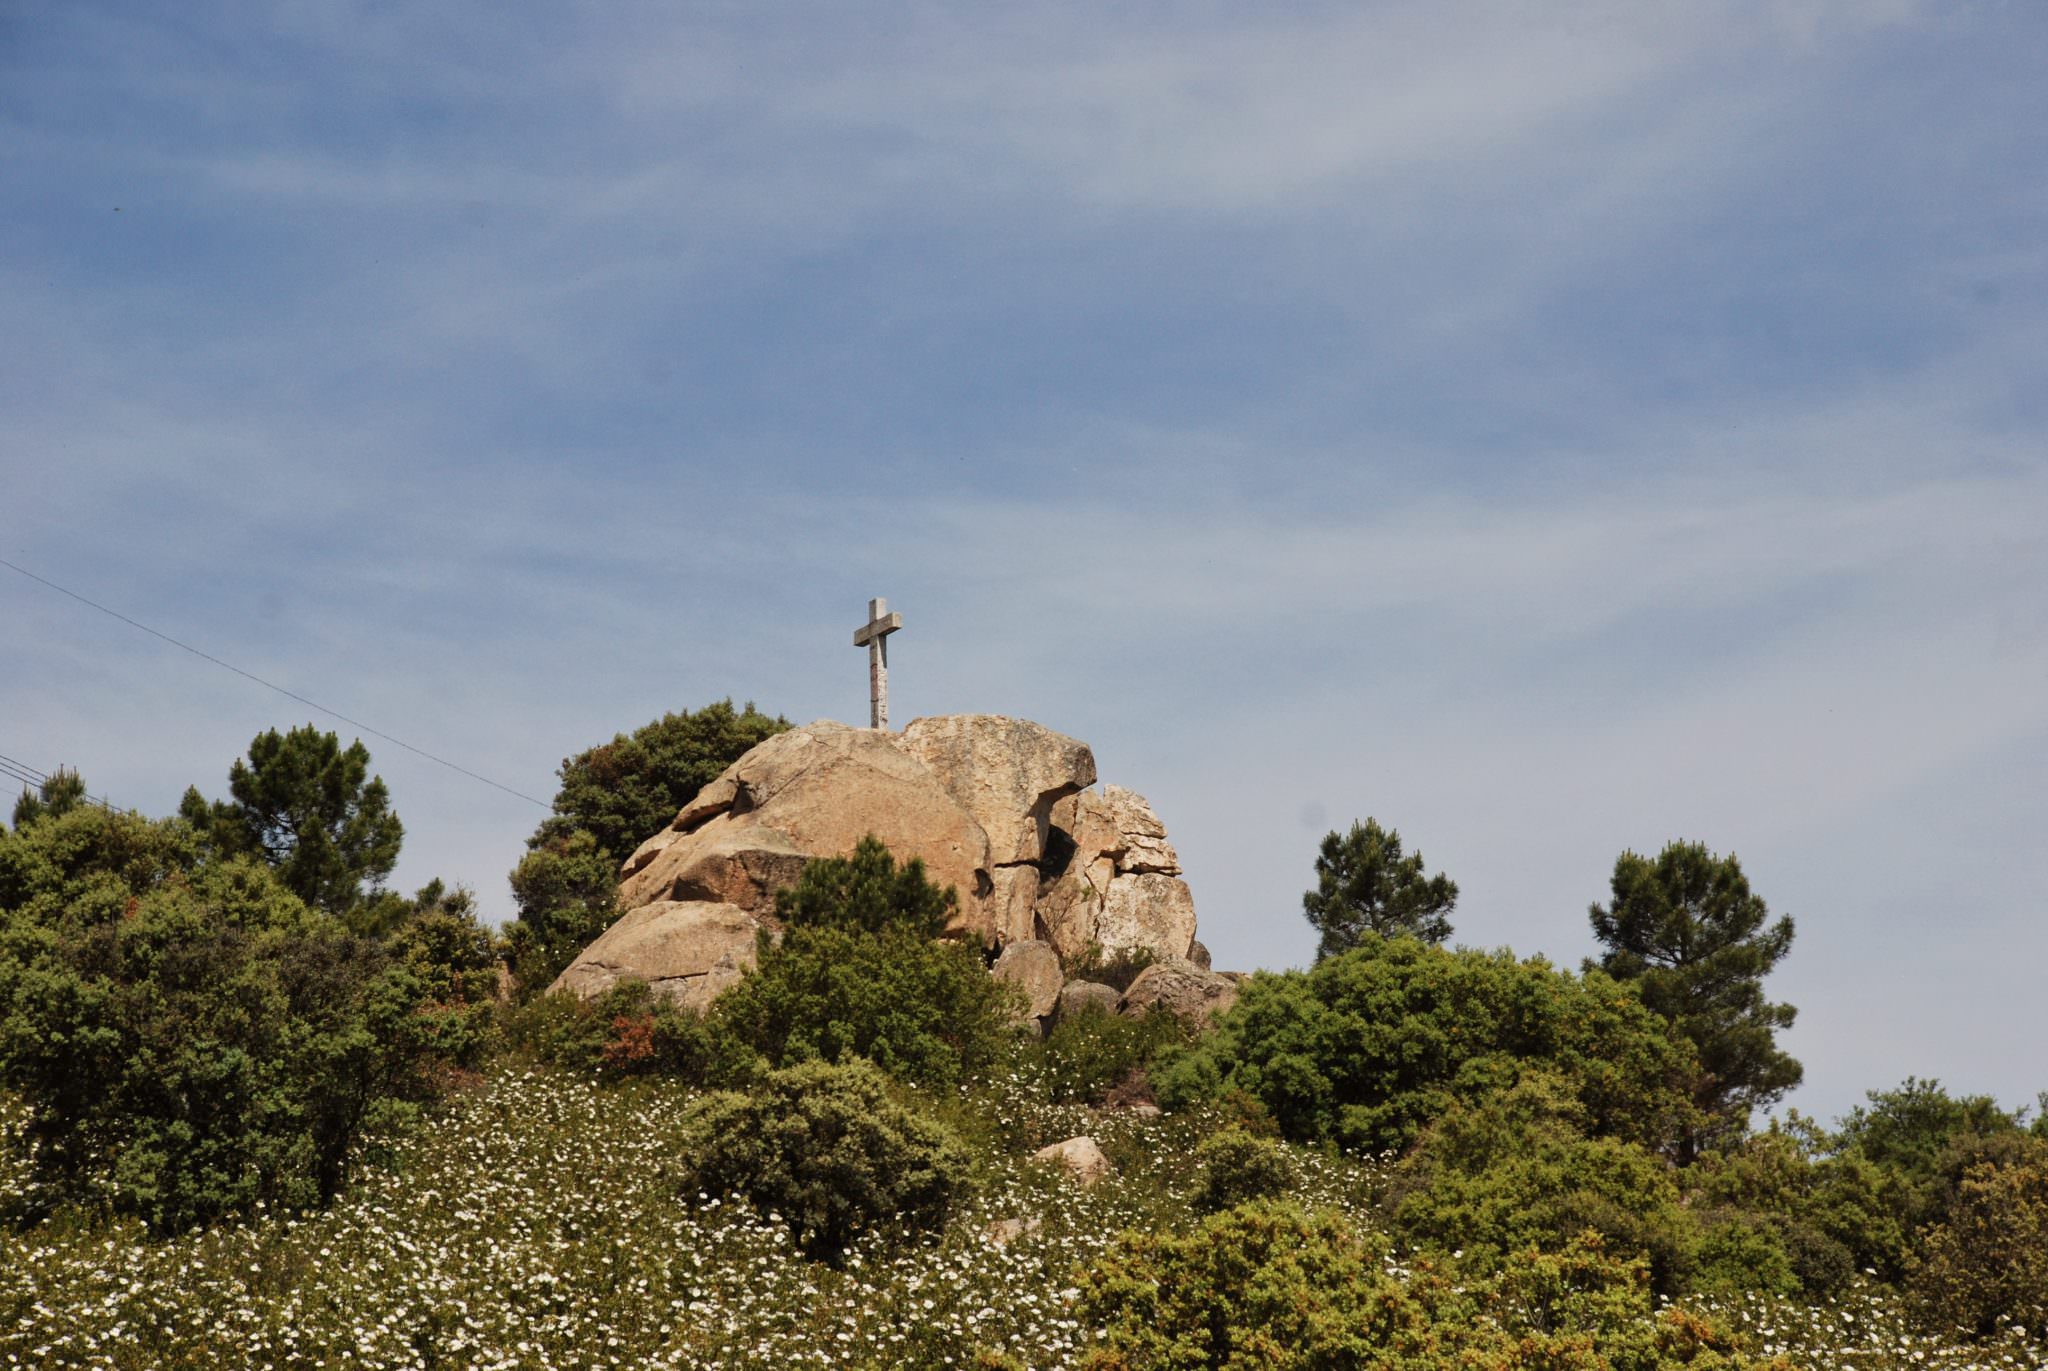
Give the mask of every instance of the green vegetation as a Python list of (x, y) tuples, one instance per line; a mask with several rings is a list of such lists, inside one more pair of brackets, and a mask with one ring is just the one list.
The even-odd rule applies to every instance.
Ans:
[[(1775, 1046), (1775, 1031), (1792, 1025), (1796, 1009), (1764, 1000), (1761, 980), (1791, 949), (1793, 921), (1783, 917), (1767, 927), (1768, 907), (1751, 890), (1735, 856), (1716, 857), (1701, 843), (1673, 842), (1653, 860), (1628, 851), (1618, 857), (1611, 880), (1611, 905), (1590, 907), (1593, 932), (1608, 949), (1598, 965), (1611, 976), (1636, 984), (1646, 1005), (1667, 1020), (1699, 1053), (1693, 1095), (1710, 1133), (1746, 1128), (1752, 1110), (1771, 1104), (1802, 1079), (1800, 1064)], [(1702, 1134), (1690, 1131), (1680, 1142), (1686, 1160), (1696, 1157)]]
[(552, 812), (528, 839), (528, 852), (510, 874), (517, 916), (505, 929), (506, 958), (521, 996), (538, 994), (619, 914), (615, 901), (619, 867), (645, 840), (668, 826), (685, 803), (759, 742), (790, 727), (788, 720), (759, 713), (751, 701), (736, 711), (729, 698), (693, 711), (674, 712), (562, 761)]
[(1235, 1125), (1212, 1134), (1195, 1150), (1194, 1159), (1201, 1170), (1201, 1182), (1192, 1199), (1193, 1208), (1202, 1213), (1214, 1213), (1252, 1201), (1281, 1197), (1300, 1183), (1300, 1168), (1291, 1150), (1277, 1140), (1255, 1134)]
[(779, 944), (762, 938), (756, 970), (720, 997), (713, 1012), (720, 1023), (773, 1067), (814, 1059), (835, 1062), (861, 1056), (900, 1080), (936, 1087), (948, 1087), (998, 1060), (1018, 1012), (1018, 991), (989, 977), (981, 950), (938, 938), (955, 906), (955, 892), (932, 887), (916, 859), (899, 869), (885, 847), (868, 837), (851, 857), (809, 862), (796, 886), (778, 897), (777, 907), (790, 926)]
[(543, 992), (577, 955), (619, 917), (615, 894), (620, 863), (587, 832), (574, 832), (550, 839), (527, 853), (508, 876), (518, 914), (504, 929), (505, 958), (522, 999)]
[(1534, 1068), (1511, 1088), (1455, 1104), (1429, 1128), (1395, 1170), (1392, 1204), (1395, 1230), (1414, 1248), (1442, 1253), (1461, 1252), (1470, 1266), (1489, 1271), (1525, 1247), (1556, 1251), (1577, 1234), (1599, 1234), (1605, 1250), (1645, 1263), (1659, 1291), (1671, 1293), (1683, 1288), (1691, 1229), (1674, 1172), (1640, 1142), (1595, 1133), (1571, 1083), (1544, 1068)]
[(336, 735), (307, 724), (280, 735), (274, 728), (251, 740), (246, 761), (237, 758), (229, 770), (230, 801), (208, 804), (195, 787), (187, 789), (179, 813), (220, 856), (253, 856), (270, 864), (283, 886), (310, 907), (337, 916), (356, 916), (359, 925), (394, 922), (399, 913), (377, 899), (399, 855), (404, 831), (381, 777), (369, 775), (369, 753), (359, 739), (343, 750)]
[(1308, 1213), (1290, 1204), (1256, 1203), (1226, 1211), (1182, 1235), (1129, 1235), (1107, 1259), (1084, 1275), (1079, 1312), (1105, 1326), (1104, 1340), (1082, 1364), (1097, 1371), (1187, 1367), (1418, 1371), (1458, 1365), (1550, 1371), (1651, 1371), (1672, 1365), (1726, 1371), (1773, 1364), (1739, 1354), (1733, 1334), (1713, 1322), (1682, 1312), (1656, 1316), (1639, 1266), (1609, 1257), (1593, 1239), (1575, 1239), (1553, 1254), (1521, 1252), (1490, 1279), (1471, 1283), (1428, 1268), (1409, 1274), (1390, 1268), (1384, 1245), (1367, 1241), (1337, 1212)]
[(1506, 952), (1449, 951), (1408, 937), (1386, 940), (1368, 932), (1354, 950), (1324, 959), (1306, 973), (1259, 974), (1246, 983), (1234, 1009), (1209, 1033), (1158, 1073), (1162, 1102), (1187, 1103), (1237, 1088), (1261, 1101), (1288, 1139), (1366, 1152), (1401, 1151), (1456, 1104), (1509, 1088), (1533, 1065), (1555, 1071), (1581, 1106), (1590, 1132), (1659, 1147), (1689, 1120), (1693, 1055), (1627, 990), (1596, 970), (1577, 977), (1537, 958), (1519, 962)]
[[(333, 914), (305, 903), (287, 881), (308, 872), (306, 843), (262, 849), (276, 866), (224, 847), (183, 819), (153, 820), (66, 801), (67, 783), (56, 777), (36, 805), (17, 808), (23, 823), (0, 835), (0, 1083), (20, 1093), (43, 1206), (64, 1203), (138, 1216), (157, 1232), (173, 1232), (261, 1206), (301, 1207), (331, 1200), (346, 1180), (358, 1138), (430, 1095), (442, 1065), (477, 1059), (489, 1035), (488, 1000), (494, 958), (461, 899), (423, 891), (436, 906), (401, 943), (363, 937)], [(344, 781), (361, 770), (352, 763), (328, 774)], [(344, 905), (340, 882), (317, 886)]]
[[(506, 966), (535, 978), (603, 926), (617, 860), (598, 830), (624, 809), (598, 796), (606, 766), (711, 763), (747, 718), (723, 705), (581, 768), (517, 874), (523, 916), (500, 939), (478, 924), (469, 893), (433, 883), (409, 899), (381, 890), (375, 866), (308, 857), (364, 850), (336, 836), (370, 805), (367, 762), (304, 730), (253, 744), (234, 805), (306, 800), (305, 777), (328, 776), (345, 800), (297, 842), (269, 841), (235, 806), (188, 801), (180, 817), (156, 821), (94, 807), (68, 772), (23, 798), (0, 842), (0, 1365), (784, 1366), (1545, 1368), (2035, 1367), (2048, 1334), (2048, 1126), (1925, 1080), (1874, 1093), (1831, 1132), (1794, 1113), (1752, 1132), (1747, 1115), (1783, 1086), (1760, 980), (1789, 944), (1732, 862), (1681, 843), (1655, 862), (1625, 857), (1603, 927), (1614, 971), (1435, 945), (1421, 917), (1387, 938), (1360, 916), (1310, 971), (1257, 975), (1213, 1024), (1077, 1010), (1036, 1038), (1019, 1031), (1017, 991), (990, 978), (985, 950), (944, 936), (958, 899), (874, 841), (805, 868), (750, 969), (700, 1015), (630, 981), (586, 1004), (564, 994), (498, 998)], [(1115, 1173), (1089, 1190), (1030, 1160), (1035, 1149), (1084, 1133), (1098, 1140)], [(1379, 855), (1422, 880), (1393, 835), (1358, 826)], [(1135, 965), (1082, 959), (1112, 980)]]
[(751, 1094), (717, 1093), (695, 1103), (686, 1121), (685, 1187), (705, 1199), (731, 1195), (746, 1198), (763, 1214), (778, 1215), (807, 1256), (837, 1262), (857, 1238), (869, 1232), (940, 1230), (967, 1187), (969, 1162), (962, 1146), (941, 1127), (890, 1097), (888, 1078), (865, 1061), (837, 1065), (817, 1060), (766, 1075)]
[(864, 934), (902, 933), (929, 940), (943, 936), (958, 907), (957, 891), (950, 887), (940, 888), (929, 883), (921, 859), (913, 858), (899, 868), (888, 848), (871, 835), (861, 840), (850, 857), (809, 861), (795, 884), (776, 894), (776, 916), (790, 929), (831, 929)]
[(1370, 816), (1362, 825), (1354, 823), (1346, 835), (1332, 831), (1323, 839), (1315, 862), (1316, 886), (1302, 897), (1306, 916), (1319, 933), (1318, 960), (1355, 948), (1366, 934), (1389, 938), (1405, 934), (1433, 943), (1442, 943), (1453, 932), (1448, 916), (1455, 906), (1458, 886), (1442, 873), (1428, 878), (1421, 852), (1404, 855), (1399, 832), (1383, 828)]
[(1062, 1016), (1030, 1054), (1029, 1068), (1037, 1081), (1053, 1100), (1103, 1104), (1115, 1098), (1141, 1098), (1149, 1093), (1148, 1071), (1165, 1050), (1184, 1044), (1191, 1034), (1186, 1024), (1170, 1013), (1125, 1017), (1096, 1008)]

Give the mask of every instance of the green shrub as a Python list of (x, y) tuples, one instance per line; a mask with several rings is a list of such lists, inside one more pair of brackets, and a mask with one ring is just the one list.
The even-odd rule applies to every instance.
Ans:
[(1118, 1015), (1098, 1008), (1061, 1016), (1043, 1039), (1026, 1047), (1025, 1058), (1049, 1099), (1055, 1102), (1080, 1101), (1093, 1104), (1103, 1103), (1113, 1092), (1139, 1082), (1164, 1049), (1186, 1042), (1190, 1030), (1179, 1017), (1171, 1014)]
[(1011, 1036), (1019, 992), (989, 976), (979, 952), (954, 942), (930, 939), (921, 932), (898, 930), (877, 934), (827, 926), (791, 928), (779, 944), (762, 944), (758, 965), (716, 1000), (713, 1015), (741, 1041), (777, 1068), (814, 1058), (834, 1062), (855, 1056), (867, 1058), (898, 1079), (938, 1087), (950, 1086), (997, 1061)]
[[(1837, 1292), (1852, 1279), (1859, 1265), (1877, 1265), (1879, 1251), (1895, 1249), (1902, 1238), (1895, 1223), (1888, 1226), (1860, 1189), (1876, 1174), (1862, 1159), (1824, 1156), (1828, 1141), (1812, 1123), (1792, 1110), (1786, 1120), (1774, 1120), (1766, 1131), (1704, 1154), (1684, 1174), (1688, 1203), (1705, 1221), (1695, 1281), (1703, 1287), (1797, 1290), (1816, 1296)], [(1763, 1244), (1745, 1257), (1742, 1247)]]
[(1201, 1170), (1201, 1181), (1192, 1203), (1198, 1212), (1211, 1213), (1253, 1200), (1279, 1197), (1300, 1183), (1300, 1168), (1285, 1144), (1238, 1128), (1227, 1128), (1202, 1141), (1193, 1155)]
[(968, 1155), (947, 1132), (895, 1101), (883, 1074), (867, 1062), (812, 1062), (767, 1074), (752, 1094), (713, 1094), (694, 1105), (687, 1121), (688, 1188), (709, 1196), (741, 1195), (765, 1214), (779, 1214), (800, 1247), (812, 1258), (836, 1262), (857, 1237), (876, 1230), (933, 1231), (942, 1228), (953, 1206), (967, 1191)]
[(657, 997), (644, 982), (628, 980), (587, 1003), (566, 990), (539, 996), (505, 1013), (505, 1037), (508, 1044), (545, 1062), (614, 1079), (638, 1076), (669, 1076), (698, 1087), (735, 1088), (751, 1083), (763, 1070), (760, 1060), (716, 1018), (680, 1008)]
[(2004, 1165), (1986, 1162), (1970, 1167), (1960, 1180), (1957, 1194), (1945, 1218), (1925, 1234), (1908, 1270), (1908, 1288), (1924, 1317), (1932, 1324), (1962, 1329), (1983, 1337), (2006, 1323), (2020, 1324), (2048, 1343), (2048, 1165), (2024, 1162)]
[(79, 807), (0, 836), (0, 1083), (17, 1090), (33, 1112), (29, 1130), (50, 1195), (96, 1201), (139, 1216), (160, 1232), (181, 1230), (262, 1203), (291, 1206), (325, 1202), (345, 1183), (353, 1144), (374, 1121), (403, 1113), (431, 1090), (445, 1044), (427, 1007), (433, 988), (413, 963), (298, 901), (269, 867), (247, 858), (207, 859), (184, 824)]
[(1189, 1050), (1162, 1064), (1156, 1078), (1162, 1102), (1176, 1107), (1238, 1088), (1262, 1100), (1289, 1139), (1374, 1152), (1406, 1149), (1426, 1125), (1462, 1101), (1510, 1086), (1530, 1066), (1558, 1074), (1583, 1109), (1586, 1130), (1656, 1148), (1679, 1136), (1690, 1117), (1694, 1056), (1629, 990), (1596, 971), (1576, 975), (1502, 951), (1446, 950), (1407, 937), (1388, 941), (1366, 933), (1355, 950), (1323, 960), (1307, 973), (1259, 974), (1245, 984), (1235, 1006)]
[(776, 893), (776, 917), (788, 928), (825, 928), (872, 934), (899, 932), (931, 939), (944, 935), (957, 909), (957, 894), (951, 887), (937, 888), (927, 879), (922, 859), (914, 858), (899, 867), (885, 845), (871, 835), (862, 838), (849, 858), (820, 858), (808, 862), (794, 885)]
[(1516, 1086), (1473, 1103), (1459, 1103), (1429, 1129), (1397, 1169), (1392, 1198), (1396, 1231), (1409, 1243), (1437, 1252), (1462, 1252), (1469, 1267), (1489, 1270), (1513, 1252), (1532, 1247), (1554, 1249), (1587, 1230), (1599, 1233), (1610, 1252), (1647, 1260), (1661, 1290), (1675, 1290), (1683, 1278), (1694, 1233), (1670, 1166), (1638, 1143), (1583, 1134), (1585, 1112), (1565, 1081), (1549, 1073), (1533, 1073)]
[(459, 890), (453, 895), (433, 900), (401, 924), (385, 942), (417, 979), (421, 995), (414, 1032), (439, 1056), (464, 1068), (475, 1068), (496, 1043), (498, 979), (503, 965), (495, 937), (478, 922), (468, 892)]
[(1691, 1243), (1686, 1283), (1690, 1289), (1723, 1294), (1755, 1290), (1786, 1296), (1800, 1293), (1803, 1283), (1787, 1244), (1785, 1226), (1774, 1216), (1727, 1208), (1694, 1215), (1696, 1230)]
[(1517, 1254), (1492, 1278), (1463, 1282), (1428, 1267), (1405, 1279), (1382, 1265), (1382, 1253), (1333, 1212), (1307, 1213), (1291, 1204), (1260, 1201), (1226, 1210), (1184, 1235), (1125, 1234), (1111, 1252), (1079, 1277), (1078, 1316), (1103, 1329), (1103, 1339), (1083, 1364), (1095, 1371), (1143, 1371), (1204, 1367), (1316, 1371), (1370, 1367), (1380, 1371), (1434, 1371), (1453, 1366), (1519, 1371), (1650, 1371), (1675, 1365), (1724, 1371), (1756, 1364), (1735, 1354), (1730, 1337), (1714, 1324), (1674, 1311), (1654, 1320), (1641, 1265), (1608, 1257), (1594, 1240), (1576, 1242), (1557, 1255)]

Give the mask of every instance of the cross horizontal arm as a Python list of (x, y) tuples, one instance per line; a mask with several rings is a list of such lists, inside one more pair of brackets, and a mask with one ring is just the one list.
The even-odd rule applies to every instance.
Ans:
[(855, 632), (852, 644), (857, 647), (866, 646), (870, 643), (898, 630), (903, 626), (901, 613), (891, 612), (872, 621)]

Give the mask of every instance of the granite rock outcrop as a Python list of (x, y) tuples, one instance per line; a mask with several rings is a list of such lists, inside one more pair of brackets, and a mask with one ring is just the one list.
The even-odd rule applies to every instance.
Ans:
[(626, 913), (579, 956), (554, 984), (590, 998), (629, 976), (645, 980), (670, 999), (701, 1005), (752, 962), (757, 933), (778, 931), (773, 902), (813, 857), (848, 855), (866, 834), (879, 838), (900, 860), (921, 859), (931, 880), (958, 892), (954, 934), (1002, 950), (1040, 1017), (1052, 1009), (1049, 965), (1143, 950), (1161, 961), (1183, 961), (1194, 951), (1195, 909), (1166, 829), (1143, 797), (1116, 785), (1096, 789), (1096, 759), (1087, 744), (1029, 721), (997, 715), (951, 715), (916, 719), (900, 733), (820, 721), (778, 734), (753, 748), (681, 808), (668, 828), (649, 837), (622, 865), (618, 901)]

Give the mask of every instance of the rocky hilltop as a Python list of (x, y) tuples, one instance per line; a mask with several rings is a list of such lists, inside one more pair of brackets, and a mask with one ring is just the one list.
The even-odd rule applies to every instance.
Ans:
[(1166, 830), (1143, 797), (1113, 784), (1098, 789), (1095, 758), (1088, 745), (1029, 721), (988, 714), (918, 718), (899, 734), (820, 720), (759, 743), (683, 807), (669, 827), (647, 839), (622, 867), (618, 902), (627, 912), (565, 971), (555, 984), (588, 998), (627, 978), (641, 979), (683, 1004), (702, 1006), (753, 961), (756, 932), (775, 929), (774, 899), (812, 857), (848, 855), (862, 836), (874, 834), (901, 859), (922, 858), (930, 878), (959, 892), (957, 931), (1003, 949), (997, 974), (1060, 988), (1060, 969), (1096, 946), (1106, 955), (1143, 949), (1170, 966), (1200, 975), (1194, 904)]

